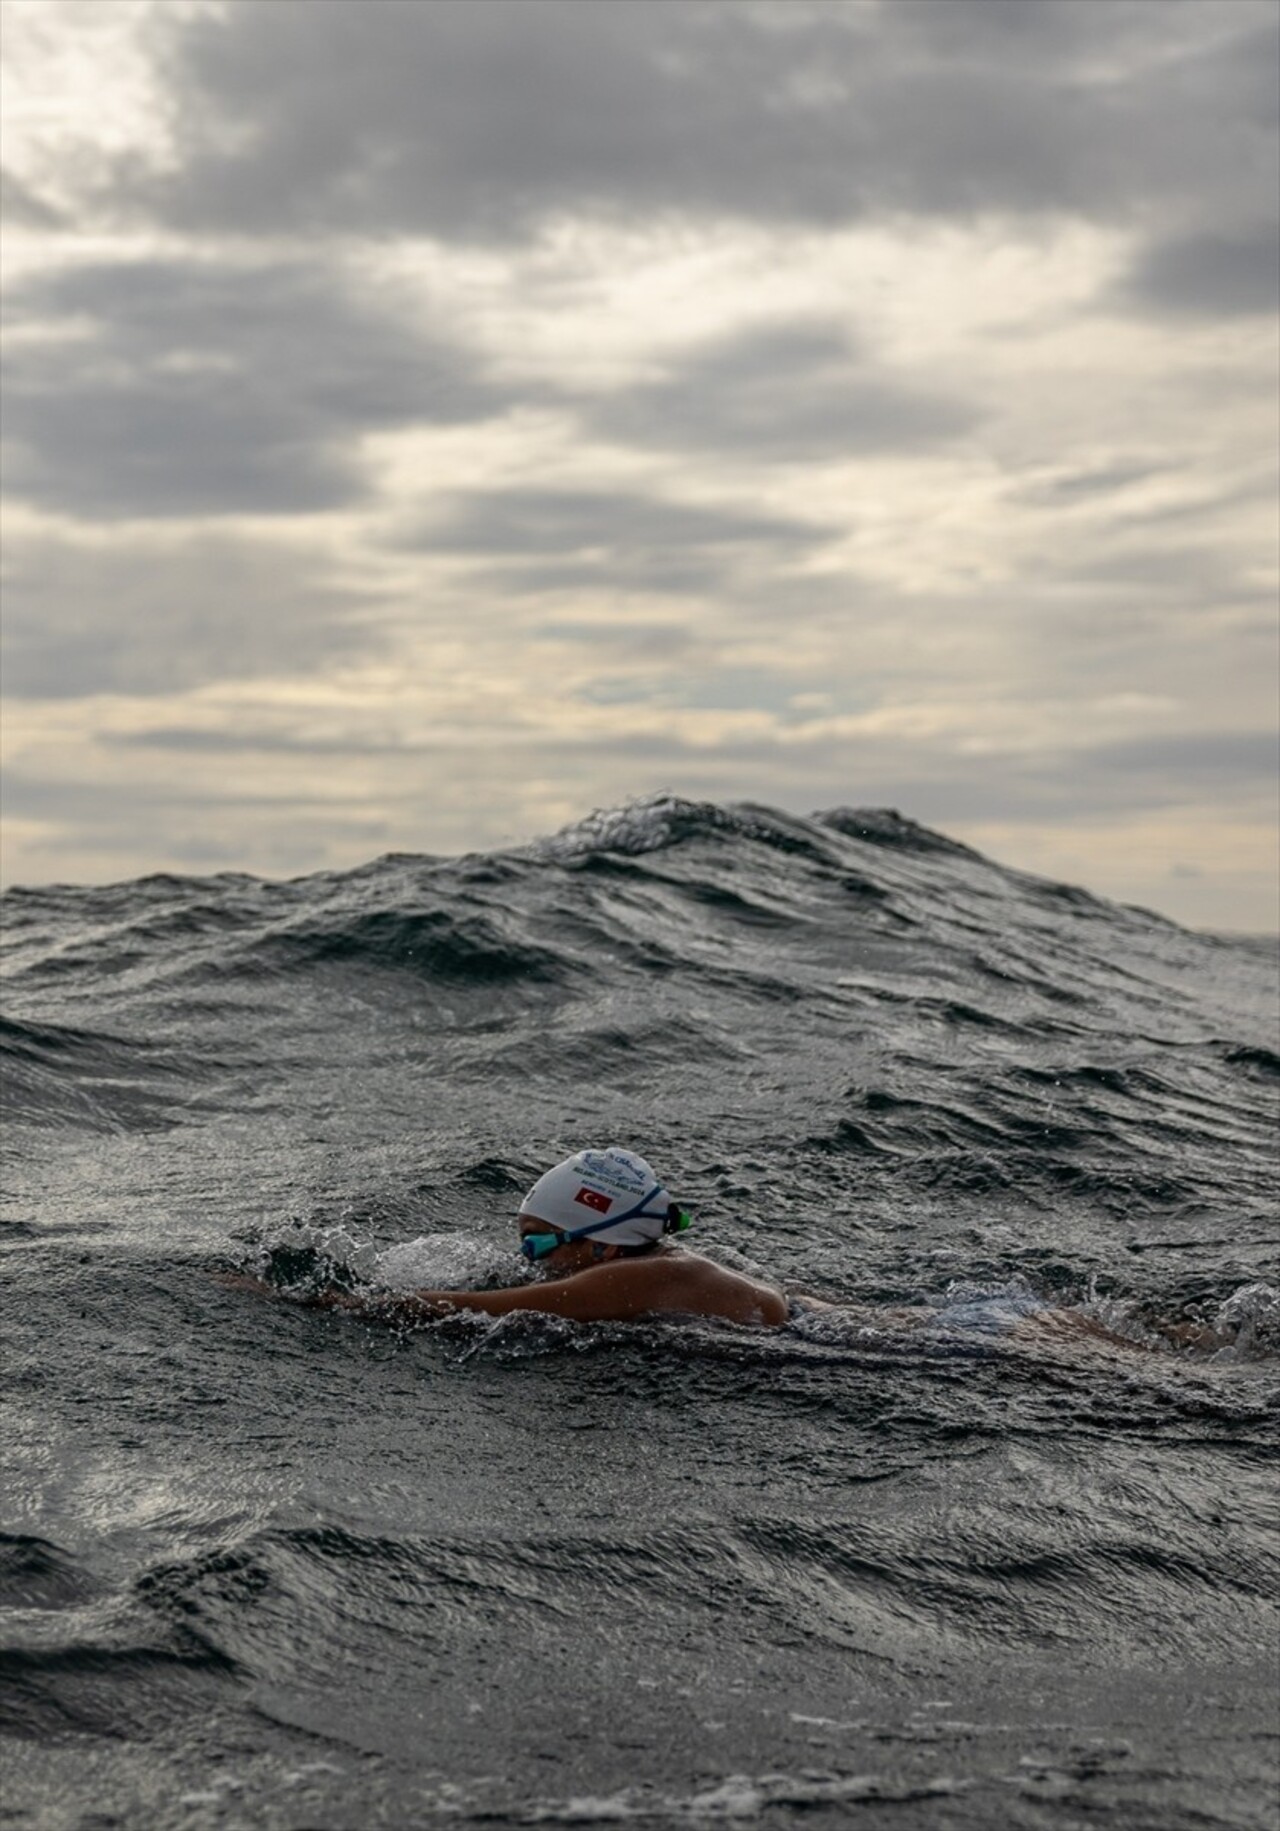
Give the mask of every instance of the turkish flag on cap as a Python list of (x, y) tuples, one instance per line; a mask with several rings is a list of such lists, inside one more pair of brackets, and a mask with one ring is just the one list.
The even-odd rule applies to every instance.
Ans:
[(608, 1214), (613, 1204), (612, 1199), (602, 1193), (584, 1186), (580, 1188), (575, 1196), (574, 1201), (602, 1214)]

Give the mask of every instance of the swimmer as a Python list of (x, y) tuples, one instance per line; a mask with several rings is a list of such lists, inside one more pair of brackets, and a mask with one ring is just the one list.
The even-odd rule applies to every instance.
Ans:
[[(537, 1312), (581, 1323), (626, 1321), (668, 1315), (692, 1315), (756, 1327), (779, 1328), (800, 1315), (833, 1310), (876, 1329), (971, 1331), (1044, 1344), (1085, 1339), (1130, 1351), (1141, 1345), (1084, 1313), (1050, 1309), (1032, 1296), (993, 1296), (940, 1311), (931, 1307), (871, 1306), (828, 1299), (800, 1286), (788, 1289), (729, 1269), (674, 1242), (691, 1224), (643, 1158), (614, 1146), (579, 1152), (545, 1173), (530, 1189), (516, 1214), (521, 1254), (539, 1274), (533, 1281), (495, 1290), (354, 1291), (334, 1285), (299, 1299), (306, 1307), (343, 1310), (377, 1321), (410, 1323), (464, 1311), (499, 1317), (516, 1311)], [(1153, 1324), (1150, 1329), (1178, 1347), (1212, 1351), (1227, 1339), (1207, 1327), (1191, 1324)], [(283, 1294), (258, 1278), (223, 1274), (223, 1283), (273, 1296)]]
[(312, 1307), (341, 1309), (386, 1321), (413, 1321), (461, 1310), (500, 1316), (516, 1311), (535, 1311), (578, 1322), (622, 1321), (660, 1315), (687, 1314), (773, 1328), (789, 1320), (789, 1303), (779, 1288), (718, 1265), (673, 1241), (690, 1224), (646, 1161), (617, 1146), (578, 1152), (543, 1175), (525, 1196), (517, 1216), (521, 1253), (541, 1274), (536, 1281), (498, 1290), (422, 1290), (403, 1295), (352, 1292), (333, 1287), (305, 1300)]

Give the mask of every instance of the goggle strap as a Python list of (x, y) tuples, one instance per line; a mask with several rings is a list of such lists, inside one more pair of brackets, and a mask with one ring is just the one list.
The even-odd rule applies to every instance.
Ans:
[[(567, 1244), (607, 1230), (644, 1213), (655, 1195), (665, 1192), (659, 1183), (631, 1208), (620, 1215), (607, 1217), (574, 1230), (564, 1230), (556, 1244)], [(673, 1203), (669, 1203), (663, 1218), (663, 1234), (686, 1231), (692, 1224), (691, 1218)], [(520, 1247), (523, 1255), (532, 1260), (545, 1254), (536, 1250), (526, 1251), (525, 1247), (534, 1241), (555, 1238), (554, 1233), (528, 1234)], [(674, 1208), (676, 1219), (671, 1217)], [(555, 1249), (549, 1246), (544, 1252)]]

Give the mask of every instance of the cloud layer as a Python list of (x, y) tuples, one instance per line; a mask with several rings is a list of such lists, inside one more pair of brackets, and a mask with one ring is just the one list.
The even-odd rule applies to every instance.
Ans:
[(353, 297), (341, 274), (295, 260), (230, 264), (154, 259), (70, 266), (29, 276), (14, 288), (9, 308), (11, 348), (5, 392), (5, 436), (11, 451), (6, 487), (19, 498), (89, 518), (301, 514), (347, 506), (368, 492), (357, 448), (364, 435), (407, 425), (451, 425), (496, 415), (504, 405), (460, 345), (405, 326), (371, 299)]
[(439, 0), (427, 7), (386, 0), (328, 7), (323, 30), (308, 5), (238, 2), (218, 12), (175, 17), (164, 53), (177, 159), (143, 187), (131, 165), (115, 181), (112, 198), (123, 210), (152, 209), (176, 225), (267, 235), (326, 229), (508, 241), (562, 215), (694, 215), (833, 227), (884, 212), (923, 215), (1072, 212), (1098, 221), (1156, 212), (1172, 223), (1194, 213), (1237, 222), (1273, 214), (1265, 155), (1275, 123), (1276, 10), (1264, 1), (1050, 0), (1015, 7), (1002, 0), (699, 1), (675, 8), (628, 0), (592, 7), (569, 0)]
[(885, 800), (1024, 861), (1199, 920), (1254, 927), (1273, 922), (1278, 13), (1271, 0), (688, 0), (432, 0), (97, 0), (82, 29), (38, 2), (8, 0), (5, 379), (7, 876), (98, 875), (213, 860), (270, 870), (355, 862), (380, 845), (445, 850), (521, 837), (603, 802), (658, 788), (813, 806)]

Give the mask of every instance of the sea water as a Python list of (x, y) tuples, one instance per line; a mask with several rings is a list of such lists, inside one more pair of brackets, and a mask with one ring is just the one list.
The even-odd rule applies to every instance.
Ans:
[[(539, 845), (459, 858), (404, 856), (281, 884), (238, 875), (12, 891), (6, 898), (3, 1687), (4, 1822), (27, 1827), (396, 1827), (462, 1823), (1071, 1828), (1275, 1827), (1278, 986), (1269, 943), (1204, 935), (1008, 869), (882, 809), (795, 816), (663, 798), (603, 813)], [(394, 1290), (517, 1281), (513, 1215), (528, 1184), (572, 1149), (618, 1142), (644, 1153), (695, 1219), (691, 1245), (842, 1305), (768, 1332), (685, 1318), (583, 1328), (537, 1317), (455, 1317), (400, 1331), (227, 1287), (221, 1272), (264, 1269), (296, 1296), (327, 1277)]]

